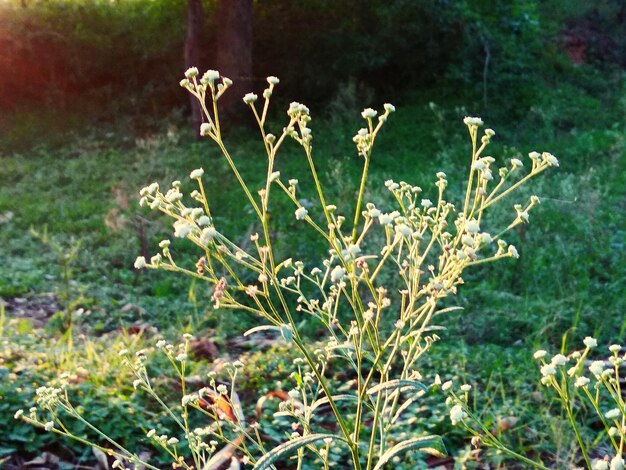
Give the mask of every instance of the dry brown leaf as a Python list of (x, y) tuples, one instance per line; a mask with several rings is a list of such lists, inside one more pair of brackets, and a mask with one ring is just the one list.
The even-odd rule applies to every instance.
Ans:
[[(207, 388), (205, 392), (205, 396), (200, 398), (198, 402), (200, 406), (209, 409), (215, 409), (219, 418), (227, 420), (234, 424), (239, 424), (244, 425), (244, 423), (239, 423), (237, 416), (232, 404), (227, 396), (216, 392), (211, 389)], [(241, 408), (241, 404), (235, 391), (232, 393), (234, 404), (238, 407), (237, 411), (240, 411), (240, 415), (243, 421), (243, 411)]]
[(510, 417), (498, 418), (497, 426), (499, 432), (505, 432), (515, 427), (515, 426), (519, 420), (518, 418), (513, 416), (508, 416)]
[(214, 342), (207, 340), (197, 340), (190, 342), (190, 351), (194, 357), (203, 359), (214, 360), (218, 355), (218, 349)]

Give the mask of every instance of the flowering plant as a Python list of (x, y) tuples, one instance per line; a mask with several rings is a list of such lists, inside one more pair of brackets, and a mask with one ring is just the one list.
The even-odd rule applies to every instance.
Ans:
[[(250, 312), (262, 321), (244, 335), (275, 331), (298, 351), (292, 390), (285, 394), (277, 416), (287, 421), (283, 442), (270, 442), (258, 422), (247, 422), (236, 391), (236, 378), (242, 362), (227, 367), (228, 380), (222, 384), (214, 372), (209, 373), (210, 386), (189, 394), (184, 383), (189, 337), (178, 347), (161, 340), (158, 345), (180, 377), (183, 393), (180, 408), (172, 409), (159, 399), (146, 370), (144, 353), (134, 358), (125, 351), (126, 363), (136, 376), (135, 387), (148, 393), (165, 408), (183, 432), (187, 455), (181, 454), (180, 440), (149, 430), (148, 437), (168, 452), (177, 467), (214, 469), (225, 462), (253, 464), (255, 469), (272, 468), (276, 462), (291, 458), (299, 469), (307, 462), (327, 468), (345, 452), (349, 456), (351, 469), (380, 469), (393, 459), (413, 450), (439, 455), (446, 452), (441, 437), (413, 435), (399, 440), (390, 432), (401, 426), (401, 416), (422, 396), (439, 383), (425, 384), (417, 362), (439, 338), (433, 318), (457, 308), (443, 306), (443, 300), (456, 294), (466, 268), (502, 259), (519, 257), (517, 249), (502, 238), (507, 231), (529, 221), (529, 211), (540, 203), (536, 196), (516, 205), (509, 224), (494, 231), (489, 225), (488, 210), (531, 179), (559, 162), (551, 153), (530, 152), (530, 170), (524, 173), (524, 163), (516, 157), (496, 169), (496, 158), (483, 155), (495, 134), (490, 128), (481, 133), (482, 119), (471, 116), (464, 119), (471, 141), (471, 156), (464, 197), (457, 205), (446, 199), (447, 174), (437, 172), (434, 195), (428, 198), (420, 187), (404, 182), (387, 181), (385, 185), (395, 200), (395, 208), (382, 208), (364, 200), (369, 168), (378, 134), (396, 108), (386, 103), (380, 113), (369, 107), (362, 112), (364, 127), (352, 138), (364, 166), (353, 211), (328, 201), (313, 159), (313, 136), (310, 111), (304, 104), (290, 103), (285, 127), (273, 134), (266, 123), (270, 101), (279, 79), (269, 76), (261, 99), (251, 92), (242, 99), (256, 118), (267, 160), (266, 184), (256, 194), (244, 180), (223, 139), (218, 104), (233, 82), (212, 69), (200, 77), (197, 68), (190, 68), (180, 84), (199, 101), (205, 118), (199, 133), (215, 142), (231, 169), (262, 229), (250, 236), (252, 249), (245, 249), (221, 232), (203, 183), (204, 169), (194, 169), (189, 176), (198, 187), (185, 198), (178, 180), (165, 190), (154, 182), (140, 191), (140, 204), (159, 211), (172, 219), (174, 237), (188, 239), (200, 252), (194, 267), (174, 258), (169, 240), (160, 241), (160, 251), (149, 260), (138, 256), (134, 267), (166, 270), (186, 274), (212, 286), (214, 307)], [(291, 259), (277, 259), (270, 227), (269, 209), (273, 192), (282, 192), (293, 204), (293, 216), (300, 223), (309, 225), (327, 245), (328, 255), (318, 264)], [(277, 154), (289, 138), (302, 147), (314, 183), (317, 201), (307, 206), (298, 197), (299, 181), (283, 177), (277, 167)], [(62, 387), (41, 389), (38, 406), (49, 415), (43, 419), (36, 410), (19, 416), (52, 431), (73, 436), (59, 421), (58, 406), (73, 416), (79, 416)], [(303, 317), (324, 327), (327, 336), (314, 343), (305, 337), (298, 324)], [(107, 438), (118, 466), (140, 462), (140, 457)], [(213, 422), (204, 428), (191, 429), (187, 418), (193, 410), (210, 415)], [(330, 373), (331, 366), (348, 369), (352, 380), (337, 386)], [(389, 272), (402, 285), (397, 294), (380, 280)], [(329, 409), (334, 424), (321, 426), (320, 408)]]
[[(623, 379), (620, 373), (620, 368), (626, 360), (626, 353), (622, 354), (624, 348), (617, 344), (609, 345), (610, 356), (603, 360), (589, 360), (590, 352), (599, 345), (595, 338), (588, 336), (583, 341), (584, 349), (574, 351), (569, 354), (557, 353), (547, 360), (548, 352), (540, 349), (533, 354), (534, 359), (540, 362), (541, 384), (554, 392), (562, 409), (566, 412), (567, 419), (575, 435), (581, 458), (585, 462), (586, 468), (593, 470), (621, 470), (625, 466), (623, 455), (626, 436), (626, 406), (623, 394)], [(450, 394), (447, 401), (450, 405), (450, 417), (453, 424), (462, 426), (473, 435), (472, 442), (475, 446), (492, 447), (535, 468), (547, 469), (543, 464), (531, 460), (509, 449), (492, 430), (487, 427), (469, 405), (470, 384), (465, 384), (460, 387), (460, 393), (454, 390), (451, 382), (446, 382), (441, 387)], [(604, 457), (592, 459), (589, 450), (589, 444), (584, 440), (574, 409), (585, 402), (590, 404), (601, 425), (601, 430), (593, 443), (597, 445), (602, 438), (607, 439), (612, 455), (605, 453)]]

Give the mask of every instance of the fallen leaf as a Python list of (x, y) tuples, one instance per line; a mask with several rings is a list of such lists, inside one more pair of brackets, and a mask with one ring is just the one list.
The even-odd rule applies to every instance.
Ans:
[(199, 398), (198, 402), (200, 406), (209, 409), (215, 409), (220, 419), (224, 419), (238, 425), (245, 426), (245, 421), (243, 418), (243, 411), (238, 397), (235, 391), (232, 393), (233, 401), (238, 408), (237, 410), (240, 414), (242, 422), (238, 419), (232, 404), (227, 396), (216, 392), (206, 387), (204, 397)]
[(218, 355), (218, 349), (214, 342), (207, 340), (198, 340), (190, 342), (190, 351), (194, 357), (203, 359), (214, 360)]

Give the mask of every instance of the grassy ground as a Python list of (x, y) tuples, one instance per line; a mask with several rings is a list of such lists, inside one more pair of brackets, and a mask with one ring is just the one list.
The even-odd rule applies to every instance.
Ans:
[[(172, 338), (188, 331), (215, 344), (218, 349), (197, 362), (198, 371), (208, 370), (214, 357), (233, 358), (233, 348), (257, 366), (244, 383), (250, 403), (288, 375), (289, 362), (281, 351), (254, 352), (255, 345), (237, 343), (238, 336), (254, 321), (242, 314), (217, 314), (209, 308), (210, 293), (187, 280), (163, 273), (133, 271), (134, 256), (154, 252), (157, 242), (171, 233), (165, 221), (138, 207), (138, 189), (153, 180), (165, 185), (176, 179), (185, 180), (190, 170), (203, 165), (213, 207), (219, 208), (215, 223), (242, 242), (256, 230), (243, 206), (243, 196), (225, 164), (208, 142), (196, 142), (187, 129), (167, 124), (158, 132), (140, 139), (123, 133), (83, 136), (62, 147), (35, 146), (25, 151), (0, 155), (0, 296), (7, 304), (1, 327), (0, 375), (10, 377), (0, 385), (0, 421), (8, 421), (16, 408), (31, 398), (34, 388), (63, 370), (73, 373), (87, 410), (99, 409), (96, 418), (121, 440), (141, 446), (141, 434), (134, 434), (127, 413), (147, 429), (149, 419), (167, 422), (148, 408), (148, 418), (143, 417), (144, 403), (119, 373), (119, 362), (111, 351), (123, 344), (150, 348), (155, 334)], [(521, 247), (521, 259), (475, 270), (468, 275), (457, 301), (465, 309), (440, 320), (447, 329), (424, 366), (424, 374), (459, 378), (477, 384), (476, 404), (493, 422), (513, 416), (521, 423), (507, 433), (513, 446), (532, 455), (542, 455), (557, 467), (568, 465), (575, 454), (567, 442), (551, 439), (555, 434), (567, 435), (560, 416), (536, 388), (539, 374), (530, 356), (539, 347), (559, 348), (565, 331), (572, 342), (591, 334), (604, 344), (623, 338), (626, 331), (624, 284), (625, 278), (626, 141), (625, 100), (619, 100), (620, 88), (603, 95), (574, 84), (555, 91), (545, 90), (538, 102), (522, 119), (512, 122), (495, 112), (487, 124), (498, 132), (492, 154), (501, 159), (546, 150), (558, 155), (562, 166), (533, 185), (528, 193), (542, 196), (542, 204), (532, 216), (530, 226), (519, 229), (509, 241)], [(458, 193), (470, 149), (461, 116), (471, 114), (452, 99), (431, 105), (421, 96), (408, 96), (388, 123), (375, 152), (366, 199), (384, 206), (383, 182), (390, 177), (433, 189), (436, 171), (445, 170), (451, 182), (451, 191)], [(354, 200), (361, 168), (349, 139), (360, 125), (357, 108), (336, 103), (333, 114), (314, 120), (316, 159), (332, 200)], [(309, 232), (298, 233), (288, 201), (278, 200), (271, 213), (279, 250), (300, 259), (314, 259), (320, 249)], [(227, 138), (244, 177), (252, 187), (260, 186), (266, 167), (253, 130), (236, 129)], [(456, 460), (471, 459), (468, 442), (447, 423), (444, 406), (434, 404), (418, 416), (424, 428), (444, 434)], [(54, 440), (27, 427), (17, 427), (0, 447), (0, 455), (38, 453)], [(299, 178), (302, 188), (309, 186), (305, 160), (293, 145), (280, 158), (278, 166), (284, 176)], [(67, 351), (62, 331), (69, 311), (75, 315), (73, 351)], [(172, 247), (180, 258), (192, 256), (190, 248), (179, 242)], [(90, 457), (76, 448), (56, 445), (56, 451), (80, 452), (67, 460)], [(488, 458), (497, 464), (502, 457), (492, 454)]]

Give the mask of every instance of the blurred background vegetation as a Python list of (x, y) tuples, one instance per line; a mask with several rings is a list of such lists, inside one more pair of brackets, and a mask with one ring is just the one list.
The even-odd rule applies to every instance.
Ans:
[[(478, 405), (495, 424), (513, 416), (520, 424), (505, 436), (515, 448), (561, 469), (579, 461), (559, 411), (540, 393), (532, 352), (539, 347), (559, 348), (565, 332), (569, 343), (594, 334), (605, 345), (625, 338), (626, 211), (626, 4), (620, 0), (298, 0), (236, 1), (248, 4), (250, 69), (239, 78), (246, 91), (261, 91), (267, 74), (282, 79), (274, 98), (273, 126), (282, 128), (287, 104), (294, 99), (311, 105), (316, 135), (316, 157), (333, 200), (354, 200), (361, 168), (350, 138), (361, 125), (358, 112), (391, 101), (398, 109), (383, 133), (373, 160), (368, 199), (384, 206), (390, 200), (381, 190), (384, 179), (392, 178), (429, 188), (441, 168), (451, 177), (451, 193), (459, 193), (469, 151), (462, 116), (479, 114), (497, 133), (492, 153), (500, 159), (546, 150), (560, 158), (561, 168), (527, 189), (544, 200), (527, 227), (522, 227), (509, 239), (522, 249), (519, 261), (484, 267), (469, 273), (457, 301), (466, 309), (440, 321), (448, 330), (424, 364), (424, 373), (476, 382)], [(63, 370), (75, 374), (77, 395), (96, 420), (123, 441), (142, 447), (145, 439), (133, 430), (133, 420), (149, 428), (148, 418), (167, 426), (167, 418), (151, 410), (121, 377), (111, 347), (123, 344), (150, 349), (156, 334), (174, 338), (189, 331), (203, 341), (196, 368), (204, 374), (216, 359), (242, 354), (253, 366), (243, 386), (249, 404), (287, 379), (290, 363), (288, 352), (241, 342), (238, 336), (253, 320), (242, 314), (212, 312), (206, 287), (161, 272), (137, 273), (131, 267), (136, 254), (149, 255), (172, 228), (137, 206), (137, 189), (154, 180), (166, 185), (203, 165), (220, 226), (242, 244), (254, 227), (226, 166), (208, 142), (196, 140), (187, 95), (177, 84), (184, 72), (189, 0), (6, 0), (0, 3), (0, 278), (0, 338), (0, 421), (7, 423), (16, 409), (32, 398), (33, 390)], [(51, 469), (94, 459), (89, 451), (19, 425), (0, 439), (0, 455), (8, 469), (45, 456)], [(233, 101), (227, 138), (250, 185), (256, 186), (265, 170), (251, 121), (238, 99)], [(421, 429), (444, 433), (457, 465), (478, 466), (487, 463), (514, 468), (497, 455), (470, 453), (469, 442), (445, 421), (445, 409), (434, 402), (418, 422)], [(321, 247), (306, 230), (294, 241), (295, 222), (288, 202), (277, 200), (272, 216), (280, 252), (314, 263)], [(197, 59), (200, 69), (217, 68), (223, 47), (224, 2), (204, 0)], [(307, 184), (306, 163), (294, 145), (279, 162), (281, 172)], [(179, 257), (193, 260), (193, 251), (183, 243), (173, 243)], [(67, 350), (68, 315), (73, 321), (73, 349)], [(587, 421), (587, 436), (591, 441), (596, 423)], [(155, 363), (155, 371), (165, 376), (164, 364)], [(162, 385), (175, 402), (175, 389)], [(407, 468), (428, 464), (415, 460)]]

